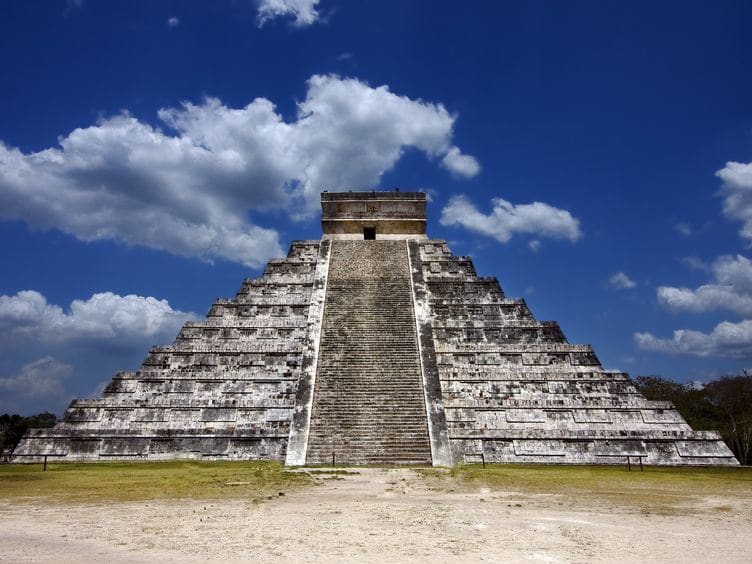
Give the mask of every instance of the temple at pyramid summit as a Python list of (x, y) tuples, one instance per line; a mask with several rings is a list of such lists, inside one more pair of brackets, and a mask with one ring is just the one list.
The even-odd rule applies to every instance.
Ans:
[(467, 462), (609, 464), (642, 463), (660, 465), (734, 465), (739, 464), (716, 432), (693, 431), (669, 402), (648, 401), (637, 390), (626, 373), (604, 370), (590, 345), (569, 344), (557, 322), (535, 320), (524, 299), (506, 297), (496, 278), (478, 276), (469, 257), (453, 255), (445, 241), (429, 239), (426, 234), (426, 196), (422, 192), (325, 192), (321, 195), (323, 238), (292, 243), (287, 258), (270, 260), (260, 278), (245, 279), (234, 298), (214, 301), (204, 321), (185, 323), (172, 345), (152, 348), (138, 371), (117, 373), (99, 399), (73, 401), (55, 428), (30, 430), (13, 453), (14, 462), (64, 461), (160, 460), (182, 458), (217, 460), (271, 459), (291, 465), (328, 464), (405, 464), (446, 466)]

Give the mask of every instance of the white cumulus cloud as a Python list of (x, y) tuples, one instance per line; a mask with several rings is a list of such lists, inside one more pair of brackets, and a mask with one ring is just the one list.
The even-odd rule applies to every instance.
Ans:
[[(184, 323), (199, 316), (172, 308), (167, 301), (132, 295), (120, 296), (110, 292), (98, 293), (86, 299), (74, 300), (64, 308), (48, 302), (44, 295), (31, 289), (12, 295), (0, 295), (0, 408), (0, 412), (32, 413), (47, 409), (59, 413), (73, 396), (90, 396), (95, 384), (118, 370), (137, 367), (150, 345), (172, 342)], [(16, 363), (26, 363), (20, 371), (15, 370)]]
[(742, 222), (742, 227), (739, 233), (745, 239), (752, 240), (752, 163), (728, 162), (724, 168), (715, 173), (723, 180), (724, 184), (721, 192), (724, 198), (723, 205), (723, 213), (727, 218)]
[(295, 121), (286, 122), (269, 99), (257, 98), (242, 108), (229, 108), (214, 98), (158, 111), (165, 131), (124, 113), (76, 130), (59, 139), (59, 146), (28, 154), (0, 142), (0, 219), (22, 220), (37, 228), (56, 228), (87, 242), (108, 239), (207, 260), (224, 259), (256, 267), (283, 252), (277, 231), (254, 224), (248, 214), (280, 210), (296, 217), (309, 216), (317, 210), (320, 191), (349, 187), (371, 188), (398, 162), (406, 148), (417, 148), (459, 176), (472, 176), (474, 158), (462, 154), (452, 141), (455, 117), (441, 105), (392, 94), (387, 86), (372, 87), (358, 80), (329, 75), (315, 75), (309, 79), (306, 98), (299, 104)]
[(49, 303), (41, 293), (28, 289), (13, 296), (0, 295), (0, 329), (5, 336), (16, 336), (49, 342), (92, 341), (157, 341), (172, 340), (186, 320), (197, 318), (195, 314), (172, 309), (166, 300), (132, 295), (122, 296), (109, 292), (93, 294), (88, 300), (73, 300), (66, 312), (59, 306)]
[(515, 205), (501, 198), (492, 198), (492, 210), (490, 214), (481, 213), (465, 195), (453, 196), (442, 211), (440, 222), (445, 226), (460, 226), (477, 233), (491, 237), (502, 243), (506, 243), (516, 234), (525, 234), (540, 238), (566, 239), (574, 242), (581, 237), (579, 221), (567, 211), (541, 202)]
[(270, 20), (281, 17), (293, 17), (293, 26), (300, 27), (305, 27), (313, 24), (321, 18), (316, 8), (320, 0), (258, 0), (258, 5), (257, 24), (261, 27)]
[(610, 277), (608, 281), (611, 286), (618, 289), (631, 289), (636, 287), (638, 285), (625, 273), (620, 271), (620, 272), (615, 273)]
[(480, 172), (481, 168), (477, 160), (471, 156), (462, 154), (458, 147), (451, 147), (442, 160), (442, 165), (453, 174), (459, 177), (470, 178), (475, 176)]
[(175, 16), (173, 16), (168, 18), (167, 23), (168, 27), (173, 28), (177, 27), (180, 23), (180, 19)]
[(742, 315), (752, 315), (752, 261), (741, 255), (720, 257), (714, 261), (710, 268), (714, 280), (695, 289), (680, 287), (662, 286), (657, 289), (657, 299), (661, 305), (675, 312), (691, 312), (698, 313), (715, 310), (727, 310)]
[(24, 398), (38, 399), (59, 397), (64, 395), (64, 381), (70, 377), (73, 371), (73, 367), (67, 364), (59, 362), (55, 358), (47, 356), (23, 366), (19, 374), (6, 377), (0, 377), (0, 391)]
[(654, 336), (650, 333), (635, 333), (634, 337), (639, 349), (699, 357), (724, 356), (736, 358), (752, 358), (752, 320), (746, 320), (736, 323), (725, 321), (720, 323), (709, 333), (684, 329), (674, 331), (671, 339), (662, 339)]
[[(34, 227), (59, 229), (84, 241), (112, 239), (133, 245), (141, 245), (182, 255), (207, 259), (222, 258), (257, 266), (272, 254), (282, 254), (277, 232), (250, 224), (244, 215), (250, 204), (236, 201), (244, 196), (253, 198), (253, 192), (260, 192), (258, 199), (262, 198), (266, 188), (257, 184), (249, 187), (233, 186), (247, 180), (262, 180), (253, 176), (257, 171), (239, 171), (233, 168), (232, 157), (194, 143), (184, 136), (172, 137), (126, 114), (102, 121), (98, 125), (76, 130), (60, 140), (60, 147), (26, 155), (15, 149), (0, 145), (0, 219), (22, 219)], [(234, 203), (241, 207), (232, 209)]]
[[(682, 259), (690, 268), (708, 271), (712, 279), (697, 288), (662, 286), (657, 289), (657, 297), (659, 304), (674, 312), (702, 313), (712, 311), (723, 310), (748, 318), (752, 315), (752, 260), (738, 254), (734, 256), (720, 256), (710, 265), (693, 256)], [(687, 329), (675, 330), (671, 338), (659, 338), (648, 332), (634, 333), (635, 342), (642, 349), (697, 357), (724, 356), (736, 358), (752, 358), (752, 319), (745, 319), (739, 322), (725, 321), (717, 324), (710, 333)], [(723, 180), (723, 214), (729, 219), (742, 222), (740, 236), (752, 241), (752, 163), (728, 162), (724, 168), (715, 173)]]

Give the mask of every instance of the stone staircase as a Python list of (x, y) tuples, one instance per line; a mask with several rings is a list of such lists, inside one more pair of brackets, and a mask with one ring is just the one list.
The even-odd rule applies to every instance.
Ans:
[(333, 241), (328, 283), (306, 460), (306, 464), (331, 463), (334, 452), (336, 464), (432, 464), (410, 282), (406, 241)]

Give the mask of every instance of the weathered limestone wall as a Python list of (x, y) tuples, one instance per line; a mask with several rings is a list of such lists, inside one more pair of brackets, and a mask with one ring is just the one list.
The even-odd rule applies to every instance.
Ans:
[(670, 403), (649, 401), (638, 393), (626, 373), (604, 371), (590, 346), (569, 344), (557, 323), (536, 321), (523, 300), (506, 298), (495, 278), (478, 277), (469, 258), (452, 255), (444, 241), (416, 242), (427, 291), (436, 358), (454, 463), (484, 460), (496, 462), (571, 463), (625, 463), (627, 456), (641, 457), (647, 464), (737, 464), (733, 455), (715, 432), (693, 432)]
[[(215, 301), (204, 321), (187, 323), (171, 346), (152, 348), (139, 371), (118, 373), (98, 400), (74, 400), (56, 428), (29, 432), (14, 453), (14, 461), (35, 461), (46, 455), (62, 460), (164, 459), (181, 457), (211, 459), (284, 459), (299, 378), (311, 356), (303, 354), (310, 345), (310, 303), (317, 266), (322, 267), (319, 241), (295, 241), (287, 258), (270, 260), (261, 278), (245, 280), (234, 299)], [(320, 288), (316, 294), (317, 303), (323, 307)]]
[(363, 240), (364, 228), (374, 228), (376, 239), (405, 239), (414, 238), (425, 239), (426, 227), (426, 194), (418, 192), (398, 192), (348, 192), (330, 193), (326, 192), (321, 194), (322, 210), (322, 226), (325, 239)]
[(289, 466), (299, 466), (305, 464), (310, 430), (310, 425), (318, 362), (322, 326), (328, 281), (328, 277), (331, 249), (331, 241), (322, 241), (320, 247), (311, 296), (306, 338), (301, 369), (286, 455), (285, 464)]
[(415, 310), (416, 332), (419, 348), (424, 395), (432, 457), (432, 466), (452, 467), (452, 456), (443, 399), (432, 328), (431, 311), (427, 287), (424, 276), (420, 247), (416, 241), (408, 241), (408, 247), (413, 304)]

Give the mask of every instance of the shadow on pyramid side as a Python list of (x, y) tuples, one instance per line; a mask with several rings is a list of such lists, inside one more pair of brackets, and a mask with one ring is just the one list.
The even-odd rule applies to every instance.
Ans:
[(604, 370), (589, 345), (570, 345), (556, 322), (536, 321), (524, 300), (506, 298), (496, 278), (477, 277), (471, 259), (453, 255), (445, 242), (426, 238), (425, 194), (406, 192), (323, 192), (322, 201), (323, 238), (319, 241), (293, 241), (287, 258), (270, 260), (261, 278), (245, 280), (234, 299), (216, 300), (204, 321), (186, 323), (171, 346), (152, 348), (138, 371), (117, 373), (99, 400), (74, 400), (55, 428), (29, 430), (12, 455), (12, 462), (136, 460), (194, 459), (223, 460), (285, 460), (287, 464), (409, 464), (446, 466), (466, 462), (607, 464), (638, 463), (661, 465), (737, 465), (736, 459), (717, 433), (693, 431), (669, 402), (646, 401), (625, 373)]

